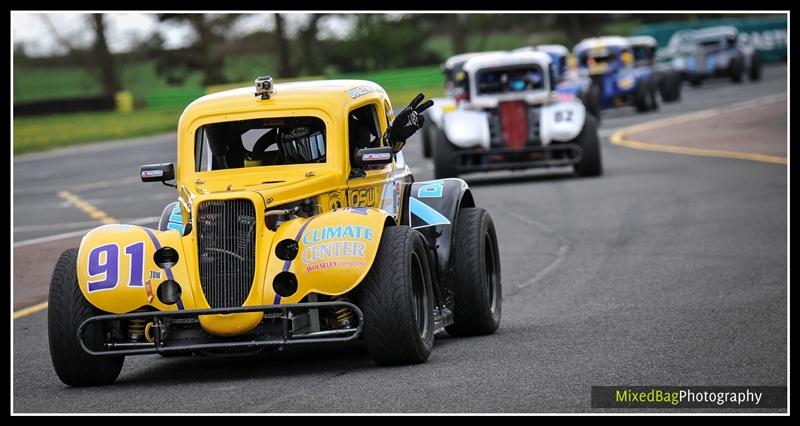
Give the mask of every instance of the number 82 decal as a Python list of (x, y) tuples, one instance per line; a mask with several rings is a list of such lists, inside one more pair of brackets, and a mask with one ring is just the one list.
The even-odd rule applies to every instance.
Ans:
[[(88, 258), (88, 273), (89, 277), (88, 292), (92, 292), (113, 289), (119, 284), (120, 268), (120, 247), (113, 243), (96, 247), (90, 251)], [(130, 266), (127, 281), (128, 287), (142, 287), (144, 271), (144, 242), (139, 241), (124, 247), (123, 252), (127, 258)]]
[(572, 118), (573, 112), (570, 108), (566, 110), (559, 110), (555, 112), (554, 116), (554, 120), (555, 122), (568, 121), (566, 122), (572, 121)]

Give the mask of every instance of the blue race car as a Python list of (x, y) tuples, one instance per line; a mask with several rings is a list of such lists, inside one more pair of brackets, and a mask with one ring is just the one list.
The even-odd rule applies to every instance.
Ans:
[(554, 92), (557, 95), (571, 95), (581, 100), (587, 111), (595, 117), (599, 123), (602, 109), (600, 88), (591, 84), (592, 82), (588, 75), (581, 75), (575, 69), (571, 69), (568, 62), (569, 51), (565, 46), (554, 44), (546, 44), (533, 47), (525, 47), (513, 50), (513, 52), (526, 51), (538, 51), (546, 53), (552, 58), (552, 75), (551, 80), (555, 82)]
[(577, 67), (579, 76), (590, 81), (591, 89), (599, 91), (601, 109), (608, 109), (628, 105), (634, 106), (638, 112), (645, 112), (658, 109), (657, 83), (650, 67), (636, 67), (634, 61), (633, 48), (628, 40), (622, 37), (614, 36), (584, 39), (574, 47), (573, 52), (577, 60)]
[[(736, 83), (742, 82), (746, 73), (752, 82), (761, 79), (761, 61), (753, 46), (747, 45), (739, 40), (738, 31), (735, 27), (728, 26), (713, 27), (692, 31), (681, 31), (674, 34), (672, 38), (680, 41), (681, 48), (672, 48), (672, 65), (693, 85), (700, 85), (705, 79), (713, 77), (727, 77)], [(670, 46), (679, 44), (671, 41)]]
[(635, 36), (627, 38), (632, 47), (635, 67), (648, 67), (651, 71), (662, 101), (666, 103), (679, 101), (681, 97), (682, 76), (679, 71), (675, 69), (668, 63), (659, 62), (656, 60), (657, 46), (657, 42), (655, 38), (651, 36), (644, 35), (642, 36)]

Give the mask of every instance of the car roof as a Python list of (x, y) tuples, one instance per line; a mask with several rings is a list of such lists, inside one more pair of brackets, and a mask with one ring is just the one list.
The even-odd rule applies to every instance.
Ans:
[(632, 36), (627, 38), (631, 45), (644, 45), (653, 47), (657, 46), (657, 42), (655, 38), (651, 36), (647, 35), (641, 35), (639, 36)]
[(522, 51), (520, 52), (502, 52), (494, 54), (478, 56), (468, 60), (464, 65), (464, 70), (468, 72), (473, 72), (478, 69), (490, 67), (509, 66), (531, 63), (544, 63), (548, 65), (553, 61), (547, 53), (538, 51)]
[(554, 44), (543, 44), (538, 46), (537, 44), (536, 49), (540, 51), (550, 53), (554, 53), (560, 55), (566, 56), (569, 52), (568, 48), (562, 45)]
[(460, 63), (463, 63), (470, 59), (481, 55), (490, 54), (494, 54), (504, 52), (502, 51), (487, 51), (483, 52), (470, 52), (458, 54), (450, 57), (444, 62), (443, 67), (445, 70), (450, 69)]
[(622, 47), (620, 48), (630, 47), (630, 43), (626, 38), (619, 36), (605, 36), (601, 37), (595, 37), (584, 39), (574, 47), (573, 52), (577, 53), (584, 50), (599, 47)]
[[(271, 96), (277, 106), (281, 106), (294, 103), (307, 103), (315, 100), (324, 99), (329, 102), (340, 103), (345, 106), (364, 99), (364, 97), (379, 97), (386, 96), (384, 89), (379, 85), (373, 82), (365, 80), (322, 80), (287, 82), (274, 81), (275, 94)], [(201, 97), (192, 102), (186, 109), (185, 113), (198, 109), (223, 111), (245, 105), (251, 105), (257, 98), (255, 94), (255, 85), (218, 92)]]
[(692, 37), (697, 40), (702, 39), (709, 39), (718, 37), (723, 36), (734, 35), (738, 34), (738, 30), (732, 26), (720, 26), (716, 27), (711, 27), (693, 31), (692, 33)]

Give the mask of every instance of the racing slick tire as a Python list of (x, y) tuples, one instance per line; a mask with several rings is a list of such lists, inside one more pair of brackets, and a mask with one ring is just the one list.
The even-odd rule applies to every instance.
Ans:
[[(77, 330), (81, 323), (91, 317), (103, 314), (86, 300), (79, 287), (76, 268), (78, 256), (78, 248), (72, 248), (63, 252), (59, 258), (52, 275), (48, 303), (48, 334), (50, 354), (55, 371), (63, 383), (77, 387), (103, 385), (111, 384), (117, 379), (123, 366), (124, 356), (95, 356), (87, 354), (82, 348), (77, 336)], [(103, 324), (95, 323), (85, 327), (83, 336), (87, 346), (93, 349), (102, 349), (104, 338)]]
[(738, 83), (742, 82), (743, 78), (744, 71), (744, 64), (741, 57), (734, 57), (731, 61), (729, 68), (729, 75), (731, 79), (734, 83)]
[(371, 268), (359, 288), (358, 301), (364, 314), (364, 339), (371, 358), (379, 365), (393, 365), (414, 364), (424, 362), (432, 352), (434, 333), (434, 299), (431, 275), (425, 245), (419, 232), (407, 226), (389, 226), (384, 229), (377, 254)]
[(437, 179), (457, 177), (458, 173), (456, 166), (455, 148), (447, 138), (443, 129), (436, 127), (433, 132), (432, 145), (434, 169), (434, 178)]
[(587, 115), (583, 128), (575, 141), (582, 149), (581, 159), (574, 167), (576, 173), (581, 176), (601, 176), (603, 170), (600, 143), (597, 127), (597, 124), (592, 117)]
[(656, 83), (652, 78), (648, 78), (648, 84), (650, 88), (650, 111), (654, 111), (658, 110), (659, 106), (659, 101), (658, 96), (659, 98), (658, 89)]
[(454, 288), (454, 323), (444, 328), (452, 336), (486, 335), (494, 333), (499, 326), (502, 312), (502, 290), (499, 251), (495, 229), (492, 219), (488, 212), (481, 208), (461, 208), (458, 214), (453, 240), (453, 251), (451, 257), (453, 265), (452, 280)]
[(421, 137), (423, 156), (425, 158), (431, 158), (432, 154), (432, 148), (431, 146), (435, 131), (436, 126), (430, 116), (426, 116), (425, 123), (422, 128)]
[(762, 62), (758, 54), (754, 52), (751, 59), (751, 65), (749, 70), (748, 75), (750, 81), (757, 81), (761, 79), (762, 69)]
[(637, 86), (634, 96), (633, 102), (634, 106), (638, 112), (646, 112), (650, 111), (653, 107), (652, 90), (649, 79), (642, 79)]
[(591, 83), (586, 91), (582, 91), (579, 97), (588, 112), (594, 116), (599, 123), (601, 120), (601, 110), (602, 112), (601, 100), (602, 90), (598, 84)]
[(661, 79), (660, 92), (662, 101), (666, 103), (673, 102), (680, 100), (681, 94), (681, 78), (679, 74), (675, 72), (666, 72)]

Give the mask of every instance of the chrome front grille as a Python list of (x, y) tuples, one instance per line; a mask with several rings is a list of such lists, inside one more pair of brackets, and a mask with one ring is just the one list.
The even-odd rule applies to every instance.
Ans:
[(198, 252), (201, 286), (207, 300), (211, 308), (237, 307), (242, 306), (252, 287), (254, 275), (256, 221), (255, 208), (251, 201), (243, 199), (205, 201), (199, 205), (197, 219)]

